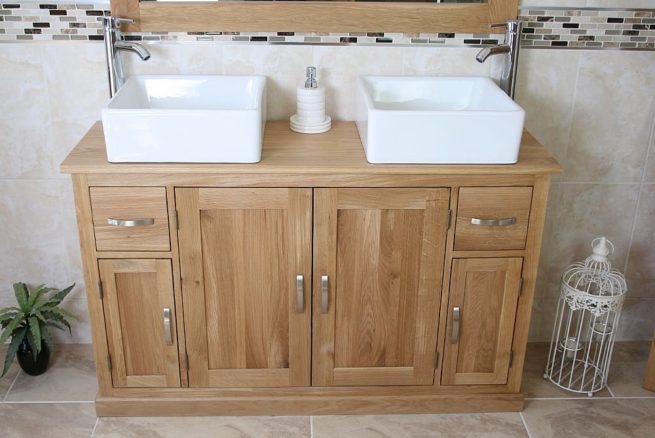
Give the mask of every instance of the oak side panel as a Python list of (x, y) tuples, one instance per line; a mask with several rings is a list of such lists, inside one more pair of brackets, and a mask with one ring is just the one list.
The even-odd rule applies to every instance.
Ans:
[(95, 244), (91, 206), (87, 176), (83, 174), (74, 174), (72, 178), (75, 200), (75, 204), (83, 267), (88, 310), (91, 324), (94, 356), (99, 387), (99, 395), (106, 395), (112, 392), (112, 380), (108, 365), (109, 350), (108, 351), (103, 304), (100, 298), (98, 266), (95, 257)]
[(651, 391), (655, 391), (655, 336), (652, 342), (645, 374), (644, 384), (644, 388)]
[(550, 184), (550, 177), (546, 175), (535, 175), (528, 233), (522, 273), (523, 283), (521, 293), (519, 297), (512, 350), (514, 355), (513, 365), (508, 378), (508, 387), (513, 391), (518, 393), (521, 389), (521, 383), (533, 303), (535, 286), (537, 279), (545, 218)]

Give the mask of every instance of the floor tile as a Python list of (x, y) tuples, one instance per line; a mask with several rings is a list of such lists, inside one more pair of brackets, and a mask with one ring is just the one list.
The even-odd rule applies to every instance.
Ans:
[[(530, 343), (527, 347), (526, 357), (523, 376), (522, 390), (526, 398), (588, 398), (586, 393), (582, 394), (568, 391), (558, 387), (549, 380), (544, 378), (544, 372), (548, 359), (549, 343)], [(593, 398), (611, 397), (610, 391), (604, 389), (594, 394)]]
[(585, 400), (534, 400), (528, 401), (522, 414), (531, 438), (570, 437), (582, 438), (586, 437), (597, 438), (633, 437), (638, 438), (655, 437), (655, 399), (587, 399)]
[(655, 397), (655, 392), (649, 391), (643, 388), (643, 384), (651, 342), (649, 341), (642, 341), (640, 342), (622, 342), (615, 345), (610, 371), (608, 379), (608, 384), (611, 390), (616, 397)]
[(410, 415), (345, 416), (328, 416), (312, 417), (313, 427), (313, 438), (343, 437), (354, 438), (376, 438), (387, 437), (391, 438), (412, 437), (446, 437), (450, 438), (469, 437), (501, 438), (514, 437), (524, 437), (528, 436), (518, 413), (492, 413), (488, 414), (444, 414)]
[[(0, 402), (4, 400), (5, 396), (15, 379), (17, 374), (19, 373), (19, 366), (15, 360), (5, 376), (0, 378)], [(6, 345), (0, 345), (0, 373), (4, 365), (4, 361), (7, 347)]]
[(130, 418), (120, 417), (108, 418), (110, 417), (100, 418), (94, 434), (94, 438), (126, 438), (139, 437), (160, 438), (189, 437), (198, 438), (209, 437), (232, 438), (242, 437), (265, 438), (310, 438), (310, 417), (160, 417), (154, 418), (136, 417)]
[(51, 438), (89, 438), (96, 423), (95, 409), (92, 403), (27, 404), (23, 403), (5, 403), (0, 405), (0, 435), (4, 438), (46, 437)]
[(57, 346), (53, 356), (50, 368), (43, 374), (39, 376), (30, 376), (24, 373), (20, 374), (7, 396), (5, 401), (94, 401), (97, 391), (97, 382), (91, 344), (62, 344)]

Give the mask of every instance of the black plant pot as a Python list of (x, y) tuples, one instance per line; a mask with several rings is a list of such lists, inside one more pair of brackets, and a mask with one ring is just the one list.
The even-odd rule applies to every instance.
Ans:
[(41, 349), (35, 360), (33, 352), (26, 338), (24, 339), (18, 347), (17, 358), (20, 366), (25, 373), (32, 376), (36, 376), (44, 373), (48, 367), (51, 353), (46, 344), (42, 340)]

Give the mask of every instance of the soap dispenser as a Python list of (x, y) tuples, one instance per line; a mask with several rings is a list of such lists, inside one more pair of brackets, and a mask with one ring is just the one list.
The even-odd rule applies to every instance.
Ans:
[(290, 126), (291, 130), (301, 133), (310, 134), (322, 133), (331, 129), (331, 118), (325, 114), (325, 88), (319, 86), (316, 77), (316, 67), (310, 65), (306, 70), (306, 80), (304, 86), (297, 89), (297, 114), (290, 117)]

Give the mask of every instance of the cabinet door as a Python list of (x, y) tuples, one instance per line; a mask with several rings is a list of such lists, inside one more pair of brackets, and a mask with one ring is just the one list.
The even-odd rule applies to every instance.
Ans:
[(452, 267), (444, 357), (442, 381), (443, 385), (472, 384), (507, 384), (514, 327), (519, 291), (522, 266), (522, 258), (477, 258), (475, 259), (454, 259)]
[(316, 189), (315, 198), (313, 383), (318, 386), (399, 385), (431, 385), (433, 381), (440, 294), (441, 290), (449, 196), (449, 189), (412, 189)]
[(311, 238), (312, 196), (311, 189), (176, 188), (176, 202), (179, 219), (179, 240), (190, 387), (266, 387), (305, 386), (310, 384), (310, 336)]
[(112, 379), (114, 387), (180, 387), (180, 381), (172, 272), (170, 260), (151, 260), (128, 259), (124, 260), (99, 260), (99, 270), (104, 292), (103, 302), (108, 343), (112, 364)]

